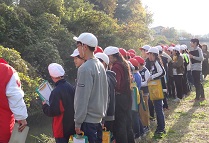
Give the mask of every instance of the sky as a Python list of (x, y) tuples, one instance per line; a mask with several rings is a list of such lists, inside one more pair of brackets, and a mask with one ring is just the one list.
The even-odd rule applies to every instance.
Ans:
[(154, 22), (151, 25), (151, 27), (159, 26), (168, 27), (173, 27), (177, 30), (183, 30), (194, 35), (201, 35), (208, 34), (209, 32), (209, 0), (141, 0), (143, 5), (148, 7), (148, 10), (152, 12), (153, 14), (153, 18)]

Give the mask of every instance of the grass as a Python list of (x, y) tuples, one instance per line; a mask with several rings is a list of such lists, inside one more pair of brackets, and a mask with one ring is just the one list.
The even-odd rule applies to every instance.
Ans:
[(156, 128), (156, 122), (152, 122), (151, 125), (151, 131), (146, 137), (142, 139), (141, 143), (205, 143), (209, 142), (209, 112), (208, 114), (209, 108), (209, 80), (206, 80), (204, 84), (205, 94), (207, 100), (196, 102), (190, 102), (191, 100), (195, 98), (195, 92), (193, 92), (179, 103), (176, 103), (169, 99), (168, 102), (170, 110), (165, 111), (165, 115), (166, 127), (167, 134), (163, 137), (161, 139), (157, 139), (153, 137), (153, 134)]
[[(179, 103), (175, 102), (168, 98), (168, 102), (170, 110), (165, 111), (166, 130), (167, 134), (166, 134), (160, 139), (154, 138), (154, 132), (156, 128), (156, 122), (151, 122), (151, 132), (145, 137), (141, 141), (141, 143), (205, 143), (209, 142), (209, 87), (209, 79), (204, 83), (205, 95), (207, 100), (199, 102), (189, 102), (196, 97), (194, 92), (193, 92)], [(41, 121), (36, 120), (30, 123), (29, 122), (30, 129), (28, 137), (26, 143), (53, 143), (54, 141), (52, 138), (47, 141), (48, 137), (52, 136), (51, 127), (51, 122), (50, 118), (43, 116)]]

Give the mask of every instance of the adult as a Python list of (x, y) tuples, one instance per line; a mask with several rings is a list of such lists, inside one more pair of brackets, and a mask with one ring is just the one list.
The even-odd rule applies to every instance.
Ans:
[(195, 38), (196, 39), (191, 39), (191, 40), (190, 44), (192, 48), (189, 53), (189, 56), (191, 60), (191, 66), (192, 76), (194, 81), (194, 85), (196, 89), (196, 96), (194, 100), (195, 101), (199, 100), (199, 99), (203, 100), (205, 99), (204, 90), (202, 83), (200, 81), (200, 75), (202, 71), (202, 61), (204, 60), (203, 53), (201, 47), (200, 43), (199, 45), (199, 40)]
[(21, 85), (20, 80), (18, 74), (15, 69), (8, 64), (7, 63), (3, 58), (0, 58), (0, 108), (0, 115), (1, 119), (0, 120), (0, 142), (3, 143), (8, 143), (13, 129), (14, 128), (15, 120), (17, 121), (19, 125), (18, 129), (21, 133), (24, 129), (27, 124), (26, 118), (28, 117), (27, 110), (24, 100), (23, 101), (24, 93), (22, 89), (21, 90)]
[(207, 44), (202, 44), (202, 48), (204, 59), (204, 61), (202, 63), (202, 73), (204, 77), (205, 80), (206, 78), (209, 73), (209, 62), (208, 64), (209, 54)]
[(75, 128), (74, 121), (74, 105), (73, 107), (74, 101), (74, 90), (73, 86), (64, 79), (64, 76), (65, 72), (63, 68), (60, 64), (55, 63), (51, 63), (48, 67), (49, 75), (50, 73), (51, 78), (55, 84), (55, 88), (53, 90), (50, 95), (49, 102), (49, 106), (44, 100), (42, 108), (44, 113), (44, 114), (50, 117), (53, 117), (53, 134), (55, 138), (56, 143), (68, 143), (69, 139), (69, 137), (75, 133), (74, 126)]
[(116, 73), (116, 78), (117, 82), (115, 90), (116, 90), (116, 99), (115, 114), (114, 129), (113, 134), (116, 140), (116, 142), (123, 143), (134, 143), (134, 138), (132, 126), (131, 121), (131, 108), (132, 104), (131, 100), (131, 78), (129, 66), (127, 62), (122, 56), (119, 52), (119, 48), (111, 46), (108, 47), (104, 49), (104, 53), (108, 55), (108, 56), (113, 67), (110, 69)]
[(79, 53), (80, 57), (87, 61), (81, 65), (78, 69), (77, 78), (77, 83), (76, 87), (74, 104), (75, 114), (74, 119), (75, 117), (75, 130), (78, 135), (83, 131), (86, 136), (88, 137), (89, 143), (102, 142), (101, 122), (104, 116), (106, 115), (108, 98), (108, 86), (106, 72), (104, 67), (100, 61), (94, 56), (95, 47), (98, 45), (98, 41), (96, 37), (91, 33), (83, 33), (73, 39), (77, 41), (77, 46)]

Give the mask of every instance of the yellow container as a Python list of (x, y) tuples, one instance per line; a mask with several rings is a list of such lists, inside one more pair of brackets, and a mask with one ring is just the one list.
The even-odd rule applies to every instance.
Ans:
[(150, 98), (152, 100), (159, 100), (164, 99), (164, 96), (162, 87), (161, 80), (159, 79), (155, 80), (153, 80), (148, 82), (148, 86)]

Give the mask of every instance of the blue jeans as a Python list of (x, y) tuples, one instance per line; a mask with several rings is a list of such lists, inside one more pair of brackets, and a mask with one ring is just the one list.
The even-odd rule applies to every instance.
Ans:
[(56, 143), (68, 143), (69, 139), (63, 138), (55, 138)]
[(134, 134), (134, 138), (139, 138), (140, 136), (140, 127), (139, 120), (140, 122), (139, 113), (136, 111), (131, 111), (132, 113), (132, 126)]
[(81, 129), (88, 138), (89, 143), (102, 143), (102, 128), (101, 123), (88, 123), (84, 122), (81, 127)]
[(165, 128), (165, 119), (163, 109), (163, 101), (161, 100), (155, 100), (153, 101), (156, 114), (157, 123), (157, 127), (156, 131), (163, 132)]

